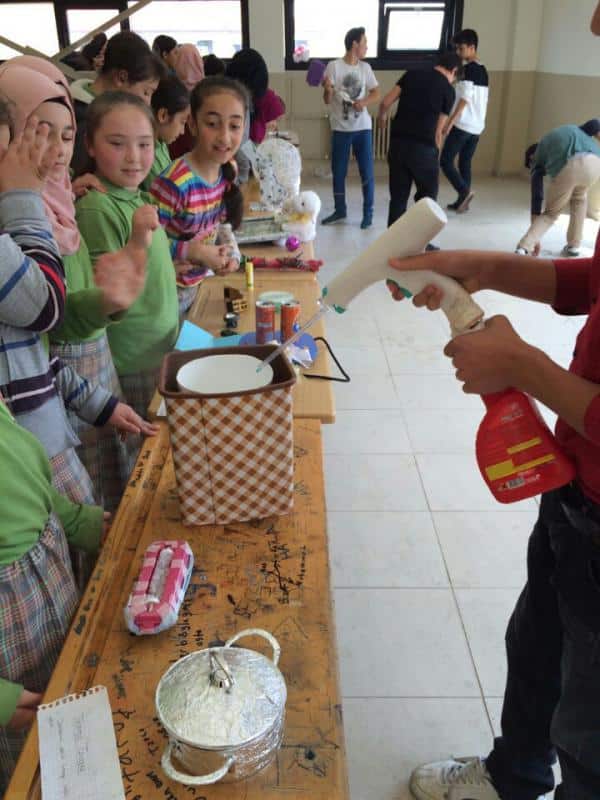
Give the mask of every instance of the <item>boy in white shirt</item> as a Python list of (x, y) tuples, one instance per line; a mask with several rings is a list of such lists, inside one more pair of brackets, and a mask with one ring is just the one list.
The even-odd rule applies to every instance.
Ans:
[(346, 55), (328, 64), (323, 81), (324, 101), (330, 108), (330, 123), (332, 131), (331, 157), (335, 211), (321, 222), (325, 225), (346, 219), (345, 183), (351, 147), (357, 160), (362, 183), (363, 205), (362, 230), (370, 227), (372, 222), (374, 195), (374, 175), (372, 145), (372, 121), (366, 106), (378, 102), (380, 95), (377, 81), (369, 64), (363, 61), (367, 51), (367, 40), (364, 27), (350, 28), (345, 37)]
[[(462, 77), (456, 86), (456, 104), (449, 118), (444, 132), (446, 139), (440, 161), (441, 170), (457, 192), (458, 196), (455, 202), (448, 205), (448, 208), (461, 213), (467, 211), (474, 194), (471, 190), (471, 164), (481, 133), (484, 131), (488, 100), (489, 81), (487, 70), (478, 60), (477, 52), (478, 42), (477, 33), (471, 29), (464, 29), (453, 38), (456, 52), (465, 64)], [(458, 155), (458, 170), (453, 164)]]

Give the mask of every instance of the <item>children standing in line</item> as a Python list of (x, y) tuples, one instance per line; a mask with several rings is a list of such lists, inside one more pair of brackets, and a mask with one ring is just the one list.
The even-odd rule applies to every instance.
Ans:
[(92, 554), (98, 549), (103, 531), (103, 510), (95, 506), (73, 504), (53, 489), (48, 459), (40, 442), (15, 422), (0, 398), (0, 520), (0, 633), (2, 644), (0, 651), (0, 796), (3, 796), (41, 699), (59, 655), (79, 598), (70, 564), (67, 542)]
[[(10, 130), (8, 123), (0, 125), (1, 137), (8, 147), (0, 163), (0, 227), (4, 232), (0, 239), (0, 389), (11, 411), (20, 423), (40, 439), (51, 461), (55, 488), (75, 502), (94, 502), (94, 491), (89, 477), (74, 449), (79, 443), (67, 419), (65, 405), (91, 424), (127, 428), (130, 409), (102, 386), (92, 386), (56, 357), (49, 358), (46, 333), (62, 323), (65, 304), (65, 283), (63, 267), (39, 194), (43, 190), (45, 178), (60, 157), (60, 146), (54, 140), (46, 161), (42, 163), (40, 153), (42, 142), (46, 146), (51, 126), (45, 118), (50, 116), (60, 104), (45, 102), (38, 106), (41, 124), (37, 134), (38, 119), (32, 116), (26, 126), (18, 117), (15, 123), (17, 134), (15, 141), (9, 144)], [(26, 164), (32, 146), (39, 155), (35, 172), (27, 171)], [(4, 89), (9, 82), (5, 71), (0, 77), (0, 90)], [(56, 86), (48, 80), (48, 92), (60, 95)], [(21, 86), (19, 74), (14, 77)]]
[[(143, 220), (153, 213), (151, 207), (139, 211), (135, 235), (122, 252), (106, 255), (99, 267), (101, 275), (108, 269), (111, 281), (101, 279), (102, 289), (95, 283), (90, 257), (76, 226), (71, 184), (68, 174), (74, 131), (74, 118), (68, 95), (61, 96), (64, 90), (45, 75), (57, 78), (59, 71), (47, 62), (32, 57), (28, 63), (47, 74), (23, 67), (19, 59), (15, 66), (8, 62), (0, 77), (0, 90), (13, 102), (19, 130), (35, 112), (49, 127), (49, 139), (58, 148), (56, 164), (50, 168), (42, 192), (45, 210), (62, 257), (69, 289), (62, 323), (50, 332), (51, 355), (67, 365), (91, 386), (100, 385), (118, 398), (122, 395), (108, 344), (105, 329), (115, 316), (127, 309), (142, 289), (145, 281), (146, 243), (151, 233), (152, 220)], [(115, 430), (92, 426), (80, 418), (74, 410), (67, 408), (68, 422), (81, 441), (78, 454), (92, 480), (95, 498), (111, 511), (116, 508), (128, 477), (120, 460)], [(120, 427), (134, 433), (152, 434), (156, 430), (122, 402), (114, 409), (121, 422)], [(74, 487), (65, 487), (72, 499), (83, 501), (84, 497), (73, 497)]]
[(89, 104), (97, 97), (107, 91), (127, 91), (139, 97), (149, 105), (152, 95), (164, 73), (163, 64), (141, 37), (132, 32), (120, 32), (109, 39), (105, 50), (103, 66), (95, 80), (83, 79), (74, 81), (70, 88), (74, 102), (77, 130), (71, 166), (75, 174), (79, 175), (83, 172), (82, 167), (87, 161), (85, 142), (86, 117)]
[[(150, 108), (137, 96), (124, 92), (107, 92), (95, 100), (87, 112), (87, 144), (93, 170), (104, 186), (106, 192), (91, 191), (76, 203), (76, 220), (94, 263), (102, 255), (122, 248), (130, 238), (135, 211), (147, 203), (148, 197), (138, 189), (151, 167), (154, 159), (155, 121)], [(107, 333), (114, 361), (125, 398), (143, 416), (156, 388), (159, 368), (164, 354), (174, 347), (178, 330), (178, 311), (175, 274), (165, 233), (160, 226), (153, 234), (148, 252), (147, 273), (144, 289), (120, 321), (109, 326)], [(129, 441), (130, 462), (132, 466), (140, 443)]]
[[(215, 274), (225, 274), (239, 268), (239, 256), (228, 244), (216, 245), (219, 223), (229, 222), (234, 230), (241, 223), (243, 204), (241, 192), (234, 182), (235, 174), (231, 162), (241, 142), (248, 105), (247, 92), (241, 84), (228, 78), (212, 77), (200, 82), (192, 92), (190, 125), (196, 142), (191, 152), (175, 161), (154, 182), (150, 191), (159, 209), (159, 218), (169, 237), (171, 252), (179, 278), (185, 278), (185, 274), (200, 265), (199, 281), (212, 270)], [(183, 314), (191, 306), (198, 286), (180, 289), (180, 310)]]
[(170, 155), (168, 146), (184, 133), (190, 110), (190, 95), (188, 90), (181, 80), (175, 75), (170, 75), (161, 80), (156, 91), (152, 94), (151, 105), (156, 119), (157, 129), (157, 137), (155, 143), (155, 154), (153, 164), (141, 187), (144, 191), (149, 191), (151, 184), (158, 175), (168, 168), (172, 160)]

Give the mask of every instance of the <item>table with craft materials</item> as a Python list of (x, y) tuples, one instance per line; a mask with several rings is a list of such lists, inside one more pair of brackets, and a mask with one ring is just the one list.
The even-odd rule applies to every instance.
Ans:
[[(254, 276), (254, 289), (247, 289), (244, 275), (239, 273), (207, 279), (201, 284), (194, 303), (188, 314), (188, 320), (217, 336), (224, 327), (223, 317), (225, 312), (224, 287), (230, 286), (241, 291), (247, 302), (247, 309), (240, 314), (238, 332), (243, 333), (255, 329), (255, 302), (264, 291), (282, 291), (291, 293), (301, 304), (301, 325), (316, 313), (321, 290), (315, 273), (291, 270), (256, 270)], [(319, 343), (317, 357), (309, 370), (301, 370), (293, 393), (294, 418), (316, 419), (324, 423), (333, 423), (335, 419), (335, 401), (331, 381), (307, 378), (305, 374), (331, 375), (330, 359), (323, 343)], [(313, 337), (325, 336), (325, 324), (322, 318), (312, 326), (309, 332)], [(149, 408), (150, 417), (155, 417), (160, 405), (160, 397), (157, 392)], [(262, 245), (259, 253), (270, 252), (270, 247)]]
[[(344, 800), (348, 796), (335, 638), (330, 597), (320, 422), (300, 418), (294, 422), (295, 478), (293, 513), (283, 516), (225, 526), (184, 527), (181, 523), (167, 424), (161, 421), (159, 435), (146, 439), (110, 532), (78, 610), (45, 695), (45, 702), (100, 684), (108, 688), (126, 799), (191, 798), (211, 800), (284, 800)], [(272, 765), (245, 781), (191, 789), (168, 779), (159, 763), (167, 740), (156, 714), (153, 694), (162, 675), (176, 660), (193, 651), (222, 643), (237, 631), (255, 627), (269, 630), (281, 643), (280, 669), (287, 683), (288, 697), (283, 745)], [(133, 636), (124, 623), (123, 610), (148, 544), (157, 539), (186, 539), (194, 551), (195, 567), (176, 626), (156, 636)], [(40, 798), (38, 736), (34, 724), (6, 797), (14, 800)], [(268, 648), (257, 638), (242, 643), (268, 654)]]
[[(330, 593), (321, 432), (321, 422), (334, 422), (335, 408), (330, 381), (306, 380), (301, 374), (294, 390), (294, 506), (291, 514), (224, 526), (182, 526), (167, 422), (159, 420), (159, 435), (145, 440), (112, 526), (71, 627), (44, 698), (46, 702), (99, 685), (108, 687), (126, 800), (181, 799), (185, 797), (208, 800), (348, 800), (348, 792), (334, 625)], [(280, 668), (287, 684), (288, 695), (283, 743), (273, 763), (247, 780), (197, 788), (187, 787), (166, 777), (159, 763), (168, 738), (157, 717), (153, 697), (160, 678), (175, 661), (193, 651), (221, 644), (236, 632), (249, 628), (262, 628), (274, 634), (281, 646)], [(194, 550), (195, 565), (176, 626), (155, 636), (133, 636), (124, 623), (123, 610), (149, 544), (158, 539), (185, 539)], [(256, 270), (254, 290), (248, 290), (242, 273), (205, 281), (188, 318), (215, 334), (223, 327), (223, 288), (230, 285), (243, 291), (249, 307), (240, 317), (240, 331), (254, 329), (254, 303), (262, 291), (290, 291), (302, 304), (301, 323), (314, 313), (320, 290), (315, 274), (309, 272)], [(14, 800), (39, 800), (41, 794), (37, 722), (30, 734), (6, 796)], [(329, 375), (327, 354), (320, 351), (312, 371)], [(268, 645), (253, 636), (239, 645), (269, 653)], [(269, 258), (274, 248), (263, 245), (254, 251)], [(313, 336), (325, 334), (322, 320), (311, 331)]]

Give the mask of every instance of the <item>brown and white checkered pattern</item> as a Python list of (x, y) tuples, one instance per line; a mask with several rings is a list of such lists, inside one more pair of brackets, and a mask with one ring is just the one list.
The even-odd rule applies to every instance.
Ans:
[(183, 523), (187, 525), (225, 524), (289, 513), (293, 499), (293, 440), (291, 387), (233, 397), (165, 398)]

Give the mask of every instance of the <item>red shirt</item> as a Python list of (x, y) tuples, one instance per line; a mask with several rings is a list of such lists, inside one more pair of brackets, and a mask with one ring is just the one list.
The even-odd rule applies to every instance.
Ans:
[(598, 394), (588, 406), (584, 419), (585, 438), (562, 420), (558, 419), (555, 430), (557, 439), (568, 456), (575, 462), (579, 482), (584, 493), (595, 502), (600, 504), (600, 306), (598, 302), (600, 291), (600, 233), (597, 238), (593, 257), (578, 259), (559, 259), (554, 261), (557, 279), (557, 288), (554, 308), (559, 313), (568, 315), (587, 314), (587, 319), (577, 338), (573, 357), (569, 371), (598, 385)]

